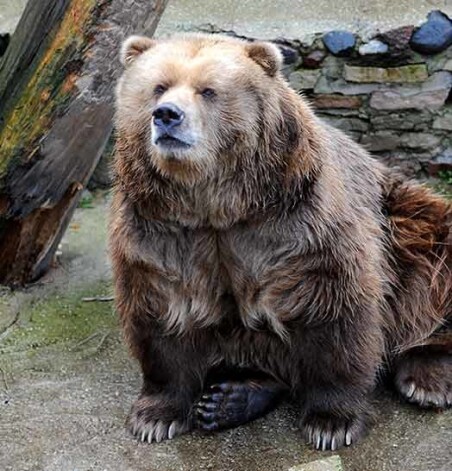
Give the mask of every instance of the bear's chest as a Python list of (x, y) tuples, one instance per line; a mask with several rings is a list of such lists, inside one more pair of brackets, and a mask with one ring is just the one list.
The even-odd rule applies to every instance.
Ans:
[(231, 314), (231, 295), (234, 301), (233, 309), (237, 311), (243, 325), (249, 328), (262, 328), (265, 324), (283, 336), (285, 321), (290, 319), (296, 303), (295, 297), (289, 294), (300, 285), (302, 262), (302, 245), (295, 235), (269, 233), (253, 228), (239, 227), (233, 230), (223, 231), (204, 229), (191, 229), (167, 226), (164, 230), (147, 230), (146, 244), (142, 246), (149, 265), (159, 270), (158, 293), (168, 328), (180, 331), (189, 328), (205, 327), (218, 324)]
[(307, 259), (301, 234), (296, 231), (287, 231), (280, 233), (252, 227), (250, 228), (239, 228), (224, 234), (219, 240), (219, 257), (221, 265), (227, 274), (230, 287), (236, 301), (240, 316), (243, 322), (247, 327), (256, 328), (267, 325), (284, 337), (284, 323), (292, 318), (297, 314), (302, 303), (300, 297), (301, 291), (305, 289), (303, 280)]

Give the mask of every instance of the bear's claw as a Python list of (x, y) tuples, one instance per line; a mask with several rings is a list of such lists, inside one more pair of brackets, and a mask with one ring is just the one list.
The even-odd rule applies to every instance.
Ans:
[(359, 440), (366, 430), (364, 419), (359, 418), (348, 420), (332, 417), (320, 417), (313, 415), (302, 420), (301, 428), (307, 443), (313, 445), (315, 449), (325, 451), (334, 451), (344, 446), (349, 446)]
[(395, 377), (395, 384), (396, 388), (402, 397), (408, 402), (426, 408), (444, 409), (452, 406), (452, 356), (448, 355), (433, 355), (426, 352), (422, 353), (415, 353), (411, 354), (408, 352), (404, 358), (402, 358), (397, 366)]
[(443, 393), (431, 391), (417, 385), (413, 382), (409, 382), (407, 385), (403, 383), (398, 386), (400, 394), (410, 403), (419, 405), (420, 407), (429, 408), (436, 408), (440, 409), (452, 406), (452, 391)]
[(183, 433), (188, 430), (188, 427), (181, 422), (176, 420), (168, 422), (159, 420), (152, 420), (146, 423), (135, 423), (131, 428), (131, 433), (140, 440), (138, 441), (152, 443), (154, 440), (157, 444), (164, 440), (171, 439)]

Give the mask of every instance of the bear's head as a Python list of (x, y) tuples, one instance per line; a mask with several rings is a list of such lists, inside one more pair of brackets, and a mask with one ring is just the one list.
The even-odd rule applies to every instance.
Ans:
[(182, 181), (199, 180), (229, 168), (254, 166), (259, 158), (271, 162), (293, 151), (300, 139), (298, 97), (287, 85), (281, 74), (282, 54), (275, 44), (263, 42), (249, 42), (219, 35), (194, 34), (177, 36), (167, 40), (156, 40), (145, 37), (133, 36), (126, 40), (121, 51), (121, 59), (125, 69), (117, 88), (116, 126), (120, 138), (135, 139), (134, 149), (138, 146), (155, 168), (162, 176)]

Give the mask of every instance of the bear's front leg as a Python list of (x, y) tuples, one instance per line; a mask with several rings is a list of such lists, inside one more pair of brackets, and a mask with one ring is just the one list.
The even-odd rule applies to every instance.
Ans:
[[(190, 430), (192, 421), (191, 413), (193, 404), (200, 394), (207, 368), (207, 363), (204, 348), (197, 352), (192, 346), (197, 343), (192, 338), (188, 339), (162, 334), (156, 326), (152, 329), (153, 336), (146, 335), (142, 340), (141, 354), (137, 355), (141, 365), (143, 376), (143, 383), (140, 395), (132, 406), (128, 419), (128, 425), (133, 435), (142, 441), (157, 442), (167, 439), (171, 439)], [(149, 325), (143, 332), (150, 333)]]
[[(120, 317), (125, 340), (132, 354), (140, 362), (143, 382), (140, 395), (133, 405), (128, 417), (127, 424), (132, 434), (142, 441), (157, 442), (167, 439), (171, 439), (191, 429), (191, 412), (194, 402), (200, 396), (211, 355), (209, 348), (213, 345), (208, 329), (197, 329), (181, 334), (174, 334), (167, 331), (164, 314), (158, 314), (157, 305), (153, 306), (151, 299), (159, 299), (157, 293), (153, 293), (144, 272), (134, 271), (135, 277), (118, 277), (117, 288), (117, 307)], [(130, 287), (129, 283), (134, 283), (134, 291)], [(127, 296), (131, 292), (136, 296)]]
[(300, 424), (305, 439), (318, 450), (335, 450), (343, 446), (348, 446), (357, 441), (364, 435), (370, 415), (369, 395), (374, 388), (379, 364), (380, 364), (382, 343), (379, 330), (371, 320), (372, 312), (367, 313), (369, 317), (361, 316), (358, 311), (320, 326), (308, 329), (301, 335), (300, 363), (301, 367), (300, 388), (299, 393), (303, 409)]
[(142, 440), (155, 441), (169, 439), (190, 429), (193, 404), (199, 399), (207, 370), (217, 359), (218, 343), (214, 334), (216, 324), (223, 312), (223, 290), (218, 272), (218, 264), (215, 251), (216, 239), (208, 230), (192, 230), (180, 225), (140, 219), (136, 208), (132, 206), (125, 195), (117, 193), (115, 197), (113, 216), (110, 231), (110, 241), (115, 287), (115, 300), (125, 339), (133, 356), (140, 362), (143, 378), (141, 394), (132, 407), (128, 421), (131, 431)]

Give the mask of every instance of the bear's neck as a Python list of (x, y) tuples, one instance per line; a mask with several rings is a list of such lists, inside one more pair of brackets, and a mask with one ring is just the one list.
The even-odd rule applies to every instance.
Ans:
[(255, 167), (249, 174), (241, 168), (229, 175), (214, 176), (189, 185), (162, 176), (154, 169), (147, 168), (144, 172), (142, 167), (134, 165), (129, 159), (124, 172), (116, 177), (116, 187), (144, 219), (176, 222), (189, 227), (206, 227), (225, 228), (241, 221), (255, 219), (272, 211), (276, 213), (293, 210), (300, 204), (309, 200), (316, 182), (317, 172), (312, 172), (301, 177), (289, 176), (287, 168), (272, 169), (271, 173)]

